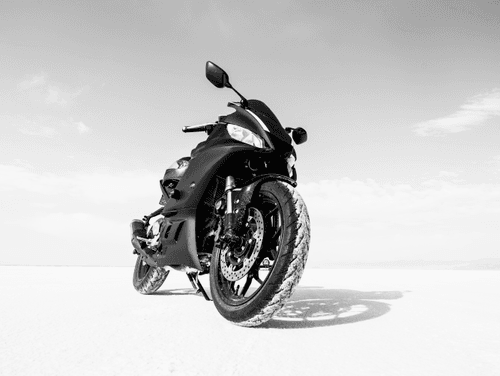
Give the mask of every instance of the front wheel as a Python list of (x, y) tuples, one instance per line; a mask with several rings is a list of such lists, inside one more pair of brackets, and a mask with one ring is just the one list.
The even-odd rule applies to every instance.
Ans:
[(210, 285), (215, 306), (222, 316), (233, 323), (243, 326), (258, 326), (269, 320), (277, 312), (281, 309), (293, 292), (302, 275), (308, 255), (310, 235), (310, 223), (306, 206), (298, 192), (289, 184), (279, 181), (264, 182), (254, 194), (254, 198), (248, 208), (248, 214), (245, 226), (246, 230), (241, 242), (237, 246), (214, 248), (210, 273)]
[(133, 276), (133, 283), (134, 287), (139, 293), (144, 294), (150, 294), (155, 292), (161, 287), (168, 275), (169, 271), (159, 267), (153, 267), (149, 265), (144, 261), (142, 256), (138, 256), (135, 266)]

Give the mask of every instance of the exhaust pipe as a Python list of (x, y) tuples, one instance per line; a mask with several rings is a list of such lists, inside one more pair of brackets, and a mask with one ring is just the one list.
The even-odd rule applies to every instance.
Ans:
[(131, 235), (131, 242), (135, 250), (139, 255), (143, 257), (144, 261), (149, 265), (153, 267), (158, 267), (157, 262), (151, 257), (155, 252), (145, 245), (141, 248), (141, 242), (138, 238), (147, 238), (147, 234), (145, 224), (142, 220), (135, 219), (130, 223)]

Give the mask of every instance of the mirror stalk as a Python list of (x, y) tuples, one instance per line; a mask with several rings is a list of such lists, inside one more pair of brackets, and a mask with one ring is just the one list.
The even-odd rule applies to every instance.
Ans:
[(228, 81), (225, 86), (228, 88), (232, 89), (241, 99), (241, 103), (243, 108), (247, 108), (248, 107), (248, 103), (247, 99), (240, 94)]

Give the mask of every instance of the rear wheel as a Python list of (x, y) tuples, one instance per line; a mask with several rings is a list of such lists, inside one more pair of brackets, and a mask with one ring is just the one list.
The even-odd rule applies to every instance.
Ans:
[(157, 291), (161, 287), (170, 272), (160, 267), (153, 267), (149, 265), (144, 261), (142, 256), (138, 256), (135, 266), (133, 276), (133, 283), (134, 287), (139, 293), (144, 294), (150, 294)]
[(247, 221), (241, 243), (236, 246), (225, 246), (220, 249), (216, 247), (213, 252), (210, 275), (210, 283), (214, 304), (223, 317), (241, 326), (257, 326), (267, 321), (282, 308), (298, 283), (304, 270), (309, 248), (310, 230), (309, 218), (305, 204), (296, 190), (288, 184), (280, 181), (264, 182), (255, 193), (253, 202), (249, 205)]

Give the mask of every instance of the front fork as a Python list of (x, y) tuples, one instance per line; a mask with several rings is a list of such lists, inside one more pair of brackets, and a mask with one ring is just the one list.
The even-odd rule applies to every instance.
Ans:
[(235, 241), (237, 237), (235, 233), (235, 215), (233, 206), (233, 191), (235, 188), (235, 182), (233, 177), (229, 175), (226, 178), (225, 192), (226, 196), (226, 204), (224, 220), (224, 240), (231, 242), (231, 241)]
[(248, 205), (252, 202), (253, 195), (258, 186), (267, 181), (282, 181), (294, 187), (297, 185), (296, 181), (281, 174), (270, 173), (264, 175), (258, 176), (251, 180), (241, 187), (236, 188), (234, 179), (231, 175), (226, 177), (225, 194), (225, 209), (223, 199), (216, 202), (216, 210), (220, 215), (224, 214), (224, 231), (221, 239), (225, 242), (234, 244), (239, 242), (240, 238), (237, 234), (245, 223)]

